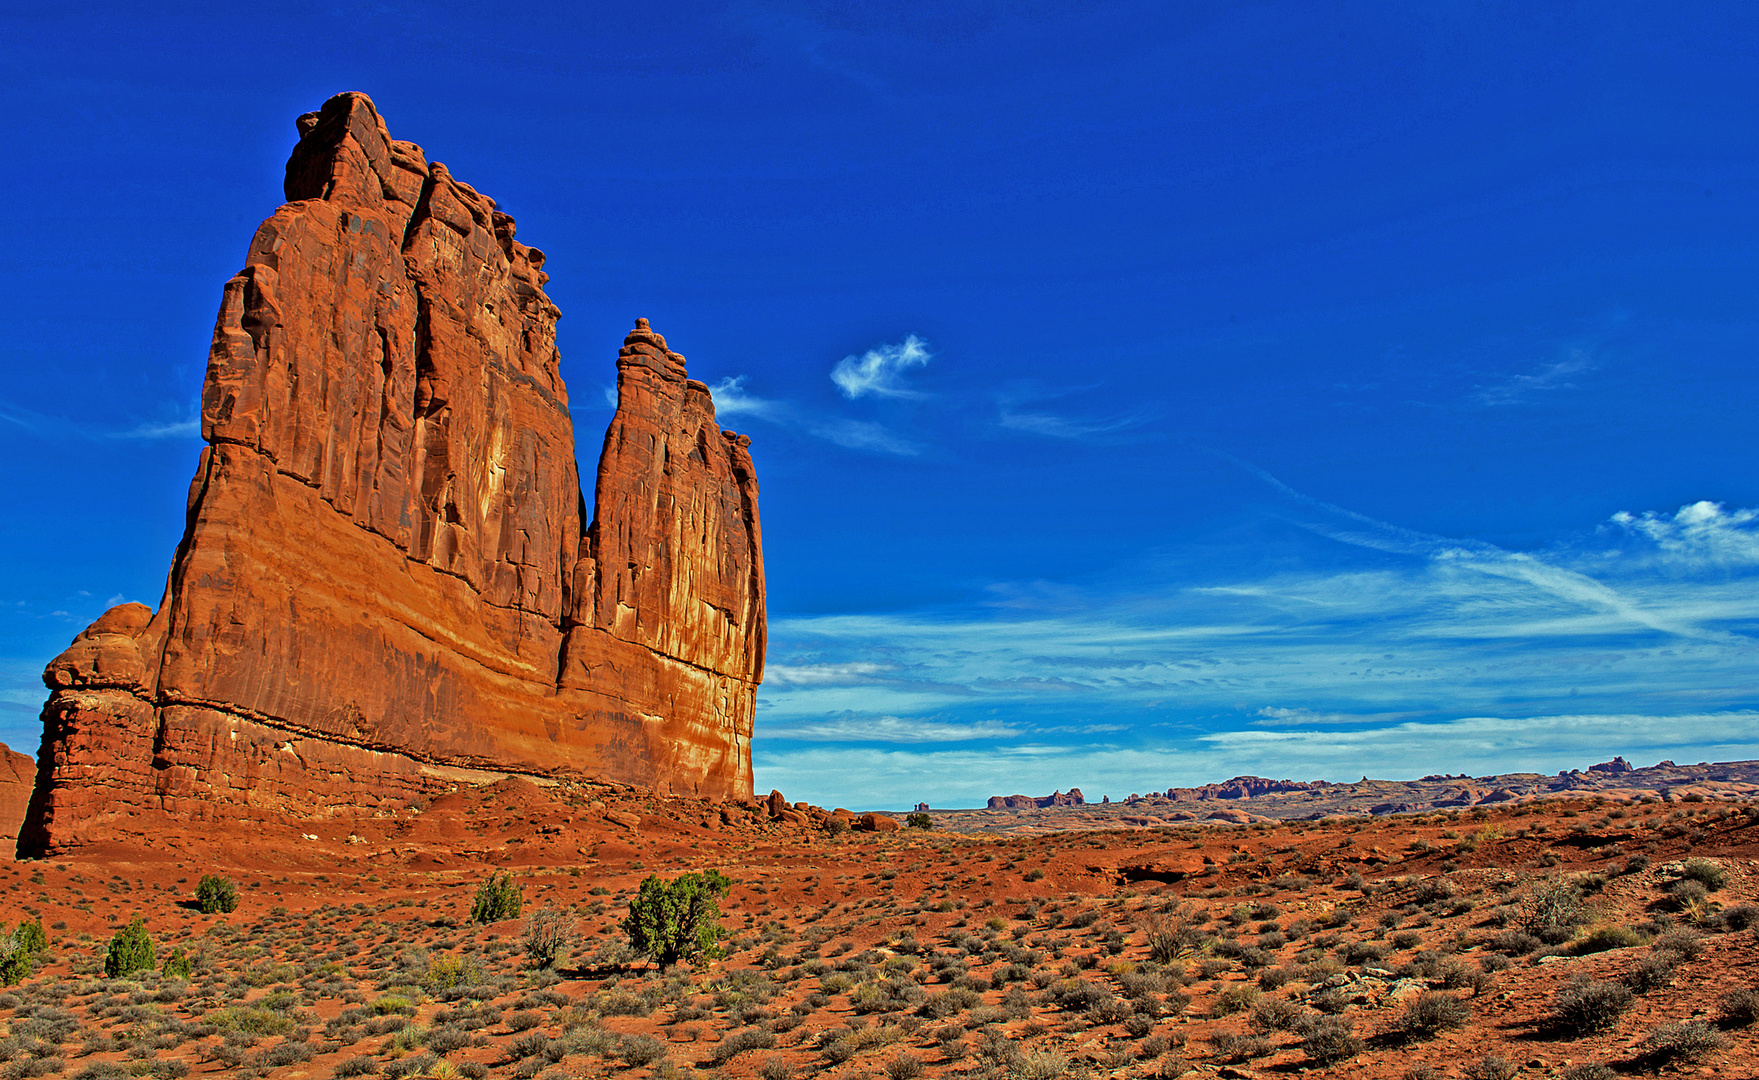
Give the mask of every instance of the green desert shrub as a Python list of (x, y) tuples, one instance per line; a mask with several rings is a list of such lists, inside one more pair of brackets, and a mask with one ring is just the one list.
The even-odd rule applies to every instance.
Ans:
[(925, 812), (914, 812), (906, 816), (906, 823), (907, 827), (918, 829), (933, 829), (933, 820), (931, 815)]
[(124, 928), (116, 932), (109, 944), (104, 965), (105, 975), (110, 978), (123, 978), (138, 972), (152, 970), (155, 965), (155, 951), (153, 943), (141, 917), (137, 916)]
[(713, 868), (699, 873), (684, 873), (668, 882), (653, 874), (642, 881), (637, 896), (630, 901), (628, 913), (621, 925), (634, 952), (658, 963), (663, 968), (677, 963), (720, 955), (724, 931), (719, 922), (718, 900), (729, 895), (733, 882)]
[(238, 891), (236, 885), (229, 879), (209, 873), (201, 878), (195, 891), (195, 901), (198, 908), (203, 914), (232, 913), (238, 905)]
[(470, 920), (475, 923), (489, 923), (517, 917), (521, 913), (523, 900), (520, 888), (509, 873), (497, 874), (491, 873), (490, 877), (480, 885), (476, 893), (470, 915)]
[(168, 979), (182, 979), (187, 980), (190, 976), (192, 968), (191, 960), (183, 948), (178, 947), (166, 958), (161, 968), (161, 976)]
[(47, 939), (39, 920), (22, 920), (11, 934), (0, 939), (0, 983), (14, 985), (29, 977), (34, 971), (39, 958), (47, 949)]

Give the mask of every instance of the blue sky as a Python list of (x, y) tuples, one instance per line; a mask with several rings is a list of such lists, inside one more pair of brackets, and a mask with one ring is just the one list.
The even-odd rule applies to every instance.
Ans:
[(597, 448), (617, 344), (635, 316), (647, 316), (715, 389), (723, 424), (751, 434), (762, 487), (773, 636), (755, 747), (759, 788), (841, 805), (970, 805), (998, 792), (1124, 794), (1248, 773), (1325, 779), (1575, 767), (1622, 753), (1641, 763), (1759, 757), (1759, 478), (1753, 420), (1759, 317), (1759, 13), (1748, 4), (938, 4), (648, 4), (514, 11), (391, 3), (211, 9), (11, 6), (0, 41), (0, 457), (9, 467), (0, 539), (0, 739), (34, 751), (42, 665), (114, 599), (158, 601), (199, 446), (193, 420), (214, 310), (256, 223), (276, 207), (295, 116), (345, 88), (372, 94), (392, 128), (516, 215), (521, 239), (547, 251), (580, 447)]

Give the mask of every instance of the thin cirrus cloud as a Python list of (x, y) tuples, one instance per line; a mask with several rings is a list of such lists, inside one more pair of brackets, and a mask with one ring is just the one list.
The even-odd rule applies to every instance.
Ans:
[(1019, 729), (998, 721), (944, 722), (929, 718), (907, 718), (888, 715), (845, 715), (811, 720), (799, 720), (769, 727), (765, 734), (768, 739), (820, 742), (920, 744), (1012, 738), (1020, 733)]
[(0, 421), (37, 436), (49, 438), (74, 438), (94, 440), (130, 440), (149, 441), (197, 437), (200, 432), (200, 420), (193, 418), (165, 421), (143, 421), (124, 428), (107, 428), (49, 415), (0, 402)]
[(1068, 387), (1047, 387), (1024, 381), (997, 395), (996, 425), (1005, 430), (1061, 440), (1079, 440), (1118, 433), (1141, 425), (1147, 417), (1141, 412), (1119, 415), (1076, 415), (1080, 410), (1050, 406), (1052, 402), (1064, 401), (1101, 388), (1099, 384)]
[(1116, 432), (1136, 426), (1141, 421), (1137, 418), (1127, 417), (1100, 421), (1076, 419), (1043, 412), (1018, 411), (1004, 405), (999, 411), (997, 422), (1001, 427), (1009, 430), (1061, 439), (1077, 439)]
[(1574, 377), (1593, 371), (1597, 366), (1589, 352), (1581, 347), (1571, 347), (1564, 358), (1544, 365), (1534, 372), (1514, 375), (1494, 385), (1482, 388), (1471, 396), (1471, 400), (1478, 404), (1491, 407), (1513, 405), (1528, 401), (1536, 394), (1575, 387)]
[(860, 356), (851, 355), (838, 362), (831, 371), (830, 377), (844, 397), (853, 400), (869, 395), (893, 398), (908, 398), (921, 397), (922, 393), (903, 385), (903, 374), (912, 368), (925, 367), (933, 355), (923, 340), (914, 334), (909, 334), (902, 343), (877, 345)]

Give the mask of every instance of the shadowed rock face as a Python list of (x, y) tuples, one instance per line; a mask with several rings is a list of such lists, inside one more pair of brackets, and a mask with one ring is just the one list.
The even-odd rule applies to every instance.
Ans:
[(749, 742), (766, 638), (756, 480), (745, 437), (720, 430), (706, 386), (686, 377), (684, 360), (640, 319), (617, 358), (619, 402), (600, 461), (590, 524), (581, 491), (542, 252), (516, 242), (514, 221), (412, 144), (391, 139), (368, 97), (343, 93), (299, 120), (300, 140), (286, 168), (286, 203), (256, 231), (243, 270), (225, 285), (201, 403), (204, 450), (189, 494), (188, 521), (159, 610), (126, 604), (103, 615), (48, 667), (43, 746), (20, 850), (33, 853), (149, 827), (155, 813), (197, 819), (324, 814), (398, 801), (479, 771), (584, 775), (710, 797), (751, 794)]

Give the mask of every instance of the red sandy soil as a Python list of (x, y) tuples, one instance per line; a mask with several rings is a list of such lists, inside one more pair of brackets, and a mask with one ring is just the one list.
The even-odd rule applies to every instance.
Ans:
[[(1219, 1076), (1492, 1077), (1498, 1057), (1520, 1076), (1590, 1077), (1595, 1062), (1621, 1074), (1759, 1075), (1759, 1030), (1732, 994), (1759, 989), (1759, 847), (1759, 806), (1705, 801), (1593, 799), (1382, 818), (989, 836), (916, 829), (869, 835), (771, 821), (757, 808), (662, 800), (619, 789), (504, 781), (376, 818), (159, 838), (148, 847), (109, 846), (0, 869), (12, 916), (40, 915), (52, 942), (44, 965), (0, 997), (0, 1077), (198, 1074), (573, 1077), (636, 1070), (662, 1077), (996, 1078)], [(643, 877), (712, 867), (738, 883), (723, 905), (727, 957), (662, 973), (628, 958), (617, 923)], [(527, 962), (522, 918), (478, 926), (467, 919), (477, 887), (495, 870), (512, 871), (529, 913), (544, 907), (571, 909), (580, 937), (554, 971)], [(138, 914), (164, 956), (180, 947), (194, 960), (191, 979), (102, 977), (109, 936)], [(1556, 1023), (1559, 992), (1578, 979), (1628, 981), (1646, 963), (1651, 975), (1603, 1031), (1573, 1031)], [(1319, 1065), (1302, 1043), (1324, 1009), (1343, 1019), (1363, 1045), (1345, 1060)], [(1519, 936), (1548, 889), (1581, 919), (1546, 945)], [(190, 902), (198, 878), (214, 872), (238, 882), (241, 902), (233, 914), (201, 915)], [(1658, 1025), (1701, 1020), (1697, 1060), (1666, 1060), (1648, 1051)], [(1457, 1001), (1458, 1025), (1427, 1032), (1410, 1024), (1412, 1003), (1426, 993)], [(1704, 896), (1670, 894), (1683, 875), (1718, 876), (1690, 859), (1711, 860), (1725, 879)], [(1168, 935), (1160, 963), (1151, 956), (1148, 928)]]

